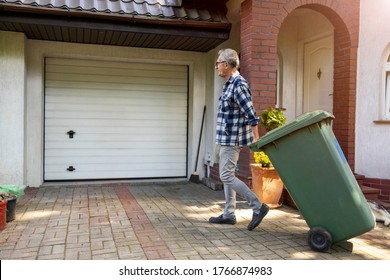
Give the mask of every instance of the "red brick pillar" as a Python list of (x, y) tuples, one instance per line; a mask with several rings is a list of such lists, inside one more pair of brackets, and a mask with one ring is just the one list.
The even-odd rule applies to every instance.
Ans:
[[(271, 3), (271, 1), (263, 2), (265, 1), (248, 0), (242, 3), (241, 10), (241, 50), (240, 54), (241, 60), (241, 73), (248, 81), (251, 87), (254, 105), (258, 115), (264, 109), (275, 106), (276, 100), (276, 66), (277, 44), (277, 35), (278, 29), (272, 28), (272, 22), (274, 11), (278, 9), (279, 5)], [(253, 153), (248, 149), (241, 151), (240, 160), (240, 170), (239, 175), (249, 177), (251, 174), (249, 163), (253, 161)], [(264, 130), (260, 130), (260, 135), (264, 134)], [(248, 164), (246, 167), (242, 164)]]

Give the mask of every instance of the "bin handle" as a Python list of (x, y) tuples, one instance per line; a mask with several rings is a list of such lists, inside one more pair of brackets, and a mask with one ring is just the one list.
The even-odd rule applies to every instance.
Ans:
[(276, 149), (278, 149), (276, 142), (272, 142)]

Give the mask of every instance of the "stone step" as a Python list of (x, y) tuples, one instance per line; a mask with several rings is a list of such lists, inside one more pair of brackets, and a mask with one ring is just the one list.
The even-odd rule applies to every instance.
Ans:
[(383, 206), (390, 212), (390, 203), (379, 199), (377, 200), (376, 201)]
[[(362, 192), (366, 199), (373, 200), (379, 203), (385, 207), (386, 209), (390, 211), (390, 203), (382, 200), (378, 198), (380, 193), (380, 190), (373, 188), (365, 186), (360, 186)], [(282, 195), (284, 199), (283, 204), (287, 205), (296, 209), (298, 209), (293, 200), (286, 189), (284, 189)]]
[(368, 199), (376, 201), (378, 200), (378, 197), (380, 193), (380, 190), (373, 188), (365, 186), (360, 186), (361, 189), (364, 196)]
[(363, 194), (366, 198), (367, 199), (373, 200), (379, 203), (384, 206), (387, 210), (390, 210), (390, 203), (386, 201), (379, 199), (380, 190), (378, 189), (373, 188), (365, 186), (361, 186), (361, 189)]

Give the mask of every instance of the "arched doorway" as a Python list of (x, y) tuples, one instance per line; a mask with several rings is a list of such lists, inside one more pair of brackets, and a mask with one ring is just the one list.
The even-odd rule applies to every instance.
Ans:
[[(321, 14), (310, 9), (296, 9), (286, 18), (281, 27), (278, 37), (277, 89), (278, 95), (277, 106), (284, 106), (286, 117), (290, 120), (303, 113), (315, 110), (320, 109), (333, 113), (333, 91), (334, 43), (334, 28), (327, 18)], [(283, 64), (278, 62), (283, 60)]]

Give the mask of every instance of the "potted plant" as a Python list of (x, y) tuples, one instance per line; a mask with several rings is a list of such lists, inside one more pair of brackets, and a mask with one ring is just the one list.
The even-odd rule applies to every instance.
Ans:
[(15, 219), (15, 212), (16, 202), (17, 196), (9, 192), (4, 191), (0, 189), (0, 201), (6, 201), (6, 221), (7, 223)]
[(262, 111), (260, 115), (260, 122), (264, 128), (268, 131), (270, 131), (286, 123), (286, 119), (281, 108), (269, 108), (267, 109)]
[[(267, 155), (263, 152), (254, 152), (254, 161), (256, 162), (251, 164), (252, 180), (252, 189), (262, 202), (267, 204), (271, 209), (281, 207), (280, 200), (283, 190), (283, 183)], [(270, 108), (261, 112), (260, 117), (260, 124), (268, 131), (276, 128), (286, 123), (286, 119), (281, 109), (277, 108)]]
[(0, 196), (0, 231), (4, 229), (5, 229), (6, 225), (6, 214), (7, 200), (5, 196), (1, 195)]
[(255, 163), (262, 165), (260, 166), (263, 167), (271, 167), (272, 164), (267, 155), (263, 152), (254, 152), (254, 157)]

